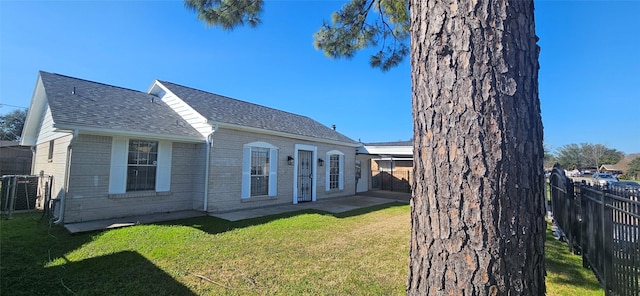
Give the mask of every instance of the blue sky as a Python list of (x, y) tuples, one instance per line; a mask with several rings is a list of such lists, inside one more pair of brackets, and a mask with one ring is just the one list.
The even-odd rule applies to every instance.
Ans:
[[(407, 61), (387, 72), (371, 69), (368, 64), (368, 53), (364, 52), (349, 60), (331, 60), (314, 48), (312, 35), (344, 1), (266, 1), (262, 25), (256, 29), (240, 28), (232, 32), (207, 27), (178, 1), (0, 1), (0, 105), (0, 115), (12, 111), (15, 106), (28, 106), (39, 70), (47, 71), (143, 91), (157, 78), (310, 117), (328, 126), (336, 124), (338, 131), (353, 139), (368, 142), (407, 140), (412, 137), (410, 65)], [(536, 1), (536, 27), (541, 48), (539, 85), (546, 144), (553, 149), (571, 143), (599, 143), (629, 153), (640, 152), (640, 12), (640, 1)]]

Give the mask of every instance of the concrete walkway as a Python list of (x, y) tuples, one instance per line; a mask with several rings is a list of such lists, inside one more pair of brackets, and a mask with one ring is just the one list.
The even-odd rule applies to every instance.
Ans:
[(394, 202), (407, 202), (402, 197), (395, 198), (391, 196), (387, 197), (375, 197), (371, 195), (358, 195), (320, 200), (315, 202), (310, 202), (294, 204), (285, 204), (233, 211), (213, 213), (208, 214), (212, 216), (230, 221), (237, 221), (265, 216), (310, 209), (323, 211), (335, 214)]
[(111, 219), (90, 221), (65, 224), (64, 227), (71, 233), (78, 233), (144, 224), (184, 219), (204, 216), (208, 215), (231, 221), (235, 221), (310, 209), (318, 210), (336, 214), (358, 209), (370, 207), (395, 202), (409, 203), (410, 195), (406, 193), (402, 193), (383, 191), (370, 191), (353, 196), (325, 199), (313, 202), (295, 204), (283, 204), (247, 209), (243, 209), (232, 211), (208, 213), (195, 210), (153, 214)]
[(206, 216), (206, 213), (202, 211), (190, 210), (192, 211), (183, 211), (164, 213), (157, 213), (153, 214), (127, 217), (102, 220), (98, 220), (65, 224), (64, 227), (71, 233), (78, 233), (109, 229), (130, 226), (141, 224), (149, 224), (159, 222), (185, 219), (197, 217)]

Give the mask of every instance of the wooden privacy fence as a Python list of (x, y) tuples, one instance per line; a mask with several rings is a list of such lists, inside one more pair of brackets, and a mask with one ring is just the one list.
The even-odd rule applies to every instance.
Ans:
[(402, 192), (411, 192), (412, 177), (412, 172), (404, 170), (392, 171), (386, 171), (372, 170), (372, 188), (383, 190), (395, 191)]
[(612, 190), (605, 187), (593, 187), (584, 183), (575, 183), (564, 175), (564, 171), (560, 166), (555, 165), (549, 181), (550, 190), (551, 208), (556, 225), (564, 234), (570, 248), (574, 253), (582, 255), (584, 267), (591, 268), (603, 287), (605, 295), (636, 296), (640, 295), (640, 208), (639, 195), (637, 191), (620, 189)]

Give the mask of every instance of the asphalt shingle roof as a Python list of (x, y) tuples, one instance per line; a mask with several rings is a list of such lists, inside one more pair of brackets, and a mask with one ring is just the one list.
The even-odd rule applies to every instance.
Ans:
[(357, 142), (322, 124), (308, 117), (295, 114), (259, 105), (223, 96), (195, 89), (164, 81), (159, 82), (206, 118), (215, 122), (231, 124), (309, 137), (350, 143), (355, 145)]
[(42, 71), (40, 75), (44, 86), (54, 123), (58, 125), (63, 125), (119, 131), (153, 134), (202, 138), (201, 134), (188, 124), (174, 111), (170, 107), (155, 96), (142, 92), (66, 76)]

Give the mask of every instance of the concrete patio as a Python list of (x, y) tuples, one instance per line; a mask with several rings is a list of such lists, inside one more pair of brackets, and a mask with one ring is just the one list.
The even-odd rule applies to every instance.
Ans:
[(204, 216), (208, 215), (230, 221), (235, 221), (310, 209), (328, 212), (335, 214), (395, 202), (409, 203), (411, 194), (376, 190), (345, 197), (326, 199), (313, 202), (294, 204), (284, 204), (232, 211), (207, 213), (195, 210), (153, 214), (119, 218), (65, 224), (64, 227), (71, 233), (79, 233), (130, 226), (140, 224), (148, 224), (152, 223), (185, 219)]

